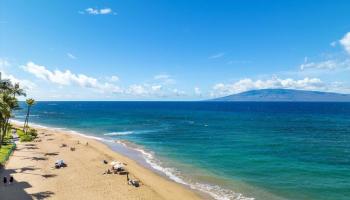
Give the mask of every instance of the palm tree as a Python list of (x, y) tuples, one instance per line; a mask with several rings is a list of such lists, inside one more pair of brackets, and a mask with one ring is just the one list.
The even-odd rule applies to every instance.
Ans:
[(0, 148), (7, 133), (9, 129), (9, 124), (10, 126), (9, 120), (12, 116), (12, 112), (13, 110), (18, 108), (19, 107), (17, 99), (12, 96), (9, 92), (4, 92), (0, 94), (0, 125), (1, 129), (0, 136), (1, 134), (0, 141)]
[(25, 89), (20, 88), (20, 87), (19, 83), (15, 83), (15, 85), (11, 88), (11, 92), (12, 92), (14, 98), (17, 96), (15, 95), (22, 96), (26, 96), (26, 94), (24, 90)]
[(18, 83), (14, 85), (12, 83), (9, 79), (1, 79), (1, 71), (0, 74), (0, 149), (7, 133), (10, 128), (10, 124), (9, 121), (12, 116), (13, 109), (14, 110), (19, 108), (19, 106), (18, 101), (16, 97), (16, 95), (20, 96), (24, 96), (25, 92), (20, 87)]
[(6, 92), (12, 89), (13, 87), (13, 86), (10, 80), (8, 79), (0, 79), (0, 89), (1, 93)]
[(26, 134), (27, 131), (29, 119), (30, 110), (33, 105), (35, 104), (35, 100), (31, 98), (30, 98), (26, 100), (27, 108), (27, 113), (26, 118), (24, 124), (23, 130)]

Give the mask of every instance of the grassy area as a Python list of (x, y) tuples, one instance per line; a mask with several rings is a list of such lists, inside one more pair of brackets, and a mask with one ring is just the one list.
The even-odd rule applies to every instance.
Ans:
[[(0, 150), (0, 166), (4, 164), (8, 159), (12, 151), (15, 147), (15, 146), (16, 145), (11, 142), (12, 134), (11, 135), (10, 132), (5, 137), (4, 142)], [(27, 133), (24, 133), (23, 130), (19, 129), (15, 129), (17, 130), (17, 134), (19, 137), (21, 142), (29, 142), (34, 140), (37, 136), (37, 130), (30, 128)]]
[(15, 148), (15, 144), (9, 143), (5, 144), (3, 144), (0, 150), (0, 165), (3, 165), (7, 160), (13, 149)]
[(23, 131), (24, 130), (18, 129), (17, 128), (17, 133), (19, 137), (21, 142), (29, 142), (34, 140), (37, 136), (37, 131), (34, 129), (30, 128), (28, 132), (27, 133), (26, 135)]

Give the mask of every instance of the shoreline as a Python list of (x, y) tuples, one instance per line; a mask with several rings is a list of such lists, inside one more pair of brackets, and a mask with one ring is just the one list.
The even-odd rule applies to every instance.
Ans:
[[(98, 189), (92, 197), (97, 197), (103, 199), (114, 196), (120, 196), (121, 190), (126, 191), (122, 199), (195, 199), (210, 199), (183, 185), (175, 182), (141, 165), (136, 161), (115, 151), (101, 140), (80, 133), (76, 134), (63, 130), (59, 130), (54, 128), (33, 126), (38, 130), (40, 142), (20, 143), (14, 154), (5, 165), (5, 169), (1, 174), (7, 174), (12, 173), (16, 181), (21, 183), (26, 182), (30, 185), (29, 189), (24, 189), (28, 196), (32, 195), (39, 190), (45, 190), (49, 189), (54, 193), (48, 197), (58, 199), (72, 197), (75, 199), (90, 199), (85, 195), (81, 195), (75, 196), (74, 191), (63, 186), (59, 188), (51, 186), (56, 185), (62, 185), (62, 179), (72, 179), (68, 176), (73, 176), (76, 178), (72, 182), (79, 185), (83, 182), (79, 179), (85, 179), (81, 176), (90, 176), (92, 172), (97, 180), (93, 178), (85, 181), (88, 184), (104, 184), (100, 179), (111, 179), (109, 185), (81, 188), (85, 193), (85, 190), (93, 191)], [(89, 174), (80, 173), (72, 175), (70, 171), (65, 174), (66, 168), (58, 171), (65, 173), (49, 179), (44, 178), (44, 181), (51, 182), (55, 182), (49, 186), (45, 186), (41, 184), (43, 180), (32, 178), (28, 179), (28, 174), (18, 172), (19, 165), (25, 166), (27, 161), (20, 158), (24, 156), (29, 159), (38, 158), (34, 151), (29, 152), (26, 150), (35, 148), (49, 152), (55, 150), (60, 155), (52, 156), (53, 158), (40, 157), (40, 159), (33, 162), (35, 168), (40, 168), (39, 172), (47, 170), (48, 165), (52, 166), (55, 159), (63, 159), (68, 162), (67, 170), (79, 171), (79, 167), (83, 166), (89, 169)], [(115, 160), (127, 163), (126, 169), (129, 171), (131, 176), (141, 181), (141, 187), (135, 188), (126, 184), (126, 178), (119, 175), (101, 175), (110, 166), (101, 164), (103, 159), (110, 161)], [(17, 195), (11, 191), (4, 190), (4, 187), (0, 187), (6, 198), (11, 200), (11, 195)], [(119, 185), (119, 190), (115, 191), (109, 187), (113, 183)], [(68, 144), (68, 148), (59, 148), (60, 143)], [(18, 192), (17, 183), (7, 188), (13, 188)], [(134, 195), (126, 194), (130, 190), (134, 191), (138, 194)], [(73, 145), (76, 151), (68, 151)], [(75, 159), (79, 159), (79, 162), (75, 163)], [(93, 159), (89, 154), (94, 154)], [(91, 163), (87, 160), (94, 160)], [(101, 160), (96, 160), (98, 156)], [(89, 143), (85, 146), (85, 142)], [(33, 145), (32, 147), (25, 145)], [(11, 123), (16, 124), (16, 122)], [(50, 185), (50, 183), (45, 184)]]
[[(192, 180), (193, 177), (189, 177), (171, 166), (163, 166), (162, 161), (155, 157), (154, 152), (145, 150), (143, 147), (131, 142), (127, 140), (116, 140), (111, 138), (98, 136), (93, 134), (85, 133), (81, 131), (62, 127), (57, 127), (50, 125), (43, 125), (35, 123), (31, 123), (31, 126), (39, 130), (55, 131), (96, 141), (96, 142), (100, 143), (113, 152), (119, 155), (131, 160), (137, 164), (166, 180), (178, 185), (194, 193), (202, 199), (209, 200), (227, 200), (231, 199), (244, 200), (254, 200), (255, 198), (245, 196), (241, 194), (211, 182)], [(11, 120), (11, 123), (21, 126), (23, 122), (16, 120)], [(203, 173), (207, 173), (204, 170)]]

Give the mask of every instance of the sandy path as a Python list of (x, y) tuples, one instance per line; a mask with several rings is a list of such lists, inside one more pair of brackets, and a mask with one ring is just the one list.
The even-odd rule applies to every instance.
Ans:
[[(84, 199), (104, 200), (113, 199), (150, 199), (154, 200), (163, 199), (176, 200), (189, 199), (200, 199), (197, 194), (179, 184), (170, 181), (139, 165), (134, 161), (129, 159), (114, 152), (105, 145), (97, 141), (59, 131), (39, 129), (39, 138), (41, 142), (24, 143), (20, 144), (1, 173), (1, 178), (5, 175), (12, 174), (16, 181), (14, 184), (5, 186), (1, 181), (0, 188), (0, 200), (7, 200), (44, 199), (42, 198), (55, 199), (73, 200)], [(127, 169), (130, 173), (132, 177), (139, 179), (143, 185), (138, 188), (127, 185), (126, 176), (113, 174), (106, 175), (102, 175), (105, 170), (110, 167), (102, 162), (104, 160), (116, 160), (127, 163)], [(64, 159), (68, 167), (60, 169), (53, 169), (54, 162), (58, 159)], [(59, 147), (62, 143), (67, 144), (68, 147)], [(75, 147), (76, 151), (71, 151), (69, 147)]]

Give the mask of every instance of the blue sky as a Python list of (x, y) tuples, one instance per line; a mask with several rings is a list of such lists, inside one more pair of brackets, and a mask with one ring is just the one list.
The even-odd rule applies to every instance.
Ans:
[(151, 1), (88, 1), (0, 0), (0, 67), (3, 77), (20, 82), (27, 90), (28, 95), (39, 100), (197, 100), (221, 96), (253, 89), (272, 88), (289, 88), (350, 93), (350, 1), (340, 1), (253, 1), (199, 1)]

